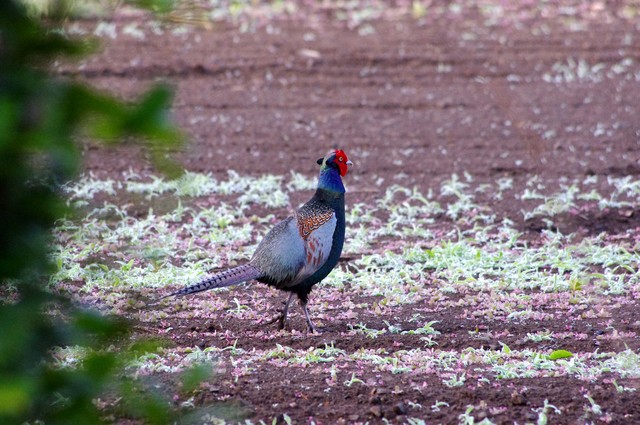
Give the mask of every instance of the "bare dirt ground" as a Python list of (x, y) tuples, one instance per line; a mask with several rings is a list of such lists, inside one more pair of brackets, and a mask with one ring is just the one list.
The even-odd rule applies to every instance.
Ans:
[[(373, 202), (392, 184), (436, 191), (453, 173), (473, 175), (477, 185), (510, 176), (514, 191), (522, 191), (533, 176), (539, 176), (549, 193), (568, 180), (640, 174), (640, 32), (637, 2), (576, 3), (554, 14), (526, 6), (500, 12), (462, 4), (460, 9), (435, 1), (422, 17), (405, 13), (359, 22), (337, 19), (331, 10), (258, 23), (253, 31), (243, 32), (231, 23), (218, 23), (211, 29), (188, 27), (184, 30), (144, 31), (143, 38), (123, 28), (145, 24), (145, 17), (118, 16), (111, 21), (119, 35), (114, 40), (103, 34), (103, 52), (81, 63), (62, 67), (60, 73), (84, 79), (91, 84), (131, 98), (159, 80), (173, 85), (176, 95), (171, 114), (190, 140), (178, 157), (187, 170), (209, 172), (223, 179), (229, 168), (245, 175), (288, 174), (290, 170), (313, 173), (314, 160), (335, 146), (344, 149), (356, 165), (347, 177), (348, 205)], [(192, 401), (198, 407), (221, 401), (240, 406), (243, 416), (254, 421), (289, 418), (295, 423), (404, 423), (411, 417), (430, 423), (455, 423), (470, 404), (477, 422), (488, 417), (495, 423), (535, 423), (545, 399), (562, 410), (561, 415), (549, 410), (550, 423), (640, 423), (640, 409), (636, 392), (615, 392), (606, 374), (593, 379), (559, 376), (446, 386), (439, 377), (420, 371), (401, 373), (363, 368), (357, 377), (369, 385), (351, 385), (327, 392), (326, 375), (309, 367), (257, 363), (249, 374), (236, 375), (228, 363)], [(501, 334), (500, 342), (519, 350), (535, 345), (523, 336), (543, 329), (585, 335), (580, 339), (564, 339), (561, 348), (574, 352), (639, 350), (638, 303), (630, 300), (609, 306), (609, 316), (581, 317), (570, 304), (547, 306), (562, 318), (549, 322), (530, 320), (508, 322), (471, 314), (470, 306), (456, 307), (454, 294), (445, 308), (427, 300), (371, 313), (376, 299), (352, 297), (357, 319), (371, 329), (385, 328), (385, 321), (410, 330), (416, 312), (438, 322), (438, 350), (462, 351), (469, 347), (502, 350), (494, 335)], [(383, 350), (387, 353), (424, 347), (421, 340), (409, 335), (387, 333), (376, 338), (352, 332), (323, 301), (323, 287), (312, 293), (313, 310), (325, 332), (319, 335), (305, 335), (302, 318), (296, 311), (290, 326), (296, 332), (282, 331), (233, 314), (199, 309), (191, 318), (171, 315), (171, 304), (161, 306), (169, 314), (165, 319), (141, 325), (145, 332), (168, 338), (177, 347), (236, 347), (246, 351), (275, 349), (278, 344), (302, 350), (332, 346), (350, 353), (362, 349)], [(587, 236), (603, 232), (624, 238), (639, 232), (639, 211), (612, 210), (562, 216), (554, 223), (558, 230)], [(144, 153), (127, 146), (109, 150), (86, 146), (86, 170), (109, 177), (130, 169), (149, 172)], [(202, 295), (256, 307), (260, 315), (271, 316), (284, 295), (255, 285), (227, 293)], [(521, 205), (506, 198), (489, 201), (496, 215), (508, 218), (535, 244), (544, 223), (522, 219)], [(604, 415), (585, 411), (585, 393), (597, 401)], [(631, 335), (624, 340), (601, 337), (614, 331)], [(83, 21), (73, 24), (94, 31), (99, 22)], [(452, 221), (444, 216), (434, 226), (452, 227)], [(351, 374), (338, 370), (338, 382), (348, 380)], [(305, 192), (291, 200), (294, 205), (305, 200)], [(626, 386), (639, 386), (637, 378), (624, 381)], [(447, 408), (432, 408), (437, 401), (449, 403)], [(349, 267), (349, 257), (339, 267)]]

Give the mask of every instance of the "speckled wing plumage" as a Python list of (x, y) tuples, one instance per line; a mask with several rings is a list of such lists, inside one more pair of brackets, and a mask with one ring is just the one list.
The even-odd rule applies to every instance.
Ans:
[(335, 211), (328, 205), (313, 199), (298, 210), (294, 217), (290, 217), (279, 223), (267, 234), (256, 250), (250, 264), (263, 272), (259, 280), (281, 289), (293, 287), (310, 276), (323, 266), (327, 259), (331, 250), (333, 236), (337, 222)]
[(306, 241), (312, 233), (333, 218), (335, 218), (335, 212), (329, 205), (313, 200), (306, 204), (297, 211), (296, 217), (300, 236)]
[(335, 211), (328, 205), (316, 200), (312, 200), (297, 211), (296, 218), (300, 236), (304, 241), (305, 262), (303, 266), (296, 276), (292, 286), (301, 282), (311, 276), (323, 266), (327, 260), (332, 247), (332, 241), (337, 222)]

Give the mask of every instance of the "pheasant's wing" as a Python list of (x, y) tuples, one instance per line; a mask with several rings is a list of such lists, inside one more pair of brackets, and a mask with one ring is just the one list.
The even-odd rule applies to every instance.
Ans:
[(296, 277), (304, 266), (306, 257), (305, 241), (300, 236), (297, 223), (294, 217), (289, 217), (275, 225), (263, 239), (258, 246), (250, 262), (250, 264), (259, 269), (262, 274), (258, 280), (275, 286), (279, 288), (287, 287)]
[(256, 279), (281, 289), (295, 286), (319, 270), (326, 262), (330, 253), (337, 221), (335, 213), (330, 207), (312, 201), (306, 204), (297, 211), (295, 217), (289, 217), (276, 225), (264, 238), (258, 246), (250, 262), (252, 266), (260, 270), (261, 275)]
[(306, 206), (297, 211), (296, 217), (298, 232), (304, 244), (305, 261), (303, 266), (299, 271), (293, 281), (291, 286), (299, 283), (312, 275), (316, 272), (324, 265), (328, 258), (332, 247), (333, 237), (335, 230), (337, 221), (335, 213), (330, 207), (322, 208), (305, 208)]

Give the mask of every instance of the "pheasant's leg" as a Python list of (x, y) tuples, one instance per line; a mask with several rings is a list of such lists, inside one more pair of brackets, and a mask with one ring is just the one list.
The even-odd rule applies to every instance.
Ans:
[(292, 301), (295, 294), (293, 291), (290, 295), (283, 308), (281, 316), (279, 318), (279, 325), (280, 329), (284, 329), (286, 323), (288, 312), (289, 307)]
[(312, 333), (319, 333), (317, 329), (311, 320), (307, 307), (307, 302), (303, 300), (300, 300), (300, 304), (305, 316), (309, 331)]
[(269, 325), (278, 322), (280, 327), (278, 328), (283, 329), (285, 325), (289, 307), (292, 301), (294, 293), (292, 293), (284, 304), (283, 308), (279, 312), (281, 313), (274, 318), (266, 322), (262, 323), (262, 325)]

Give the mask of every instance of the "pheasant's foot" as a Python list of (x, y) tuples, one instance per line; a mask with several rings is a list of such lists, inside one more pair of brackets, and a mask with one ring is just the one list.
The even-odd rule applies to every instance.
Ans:
[(309, 332), (315, 334), (320, 334), (322, 333), (313, 323), (308, 312), (307, 306), (306, 302), (302, 302), (300, 303), (304, 313)]
[(261, 325), (270, 325), (277, 322), (280, 324), (282, 321), (282, 314), (280, 314), (265, 322), (262, 322)]
[(323, 330), (312, 325), (313, 326), (309, 326), (308, 331), (309, 333), (319, 335), (323, 334), (324, 332)]
[(284, 304), (283, 308), (278, 310), (280, 314), (268, 321), (263, 324), (269, 325), (277, 322), (280, 330), (284, 329), (287, 321), (288, 309), (294, 295), (293, 292), (286, 302), (282, 303)]
[(285, 327), (287, 319), (286, 315), (282, 314), (278, 319), (278, 328), (282, 331)]

